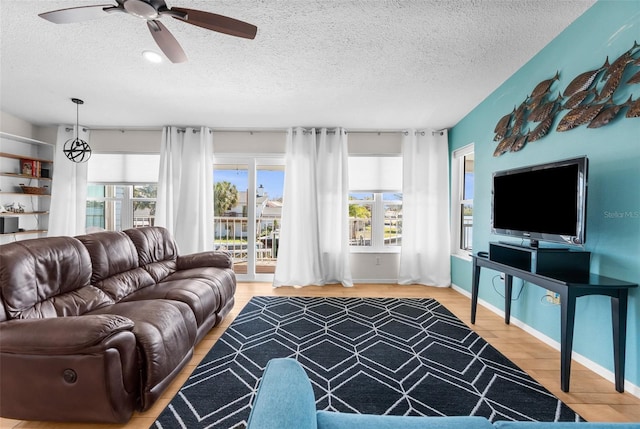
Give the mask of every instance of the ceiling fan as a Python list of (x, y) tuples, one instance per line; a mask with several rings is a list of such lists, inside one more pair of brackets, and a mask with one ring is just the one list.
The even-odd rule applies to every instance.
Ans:
[(186, 61), (187, 57), (177, 40), (159, 20), (164, 16), (169, 16), (186, 23), (214, 31), (234, 36), (250, 39), (255, 39), (257, 27), (248, 23), (228, 17), (199, 10), (175, 7), (169, 9), (164, 0), (116, 0), (118, 5), (108, 4), (76, 7), (56, 10), (39, 14), (40, 17), (57, 24), (72, 23), (103, 17), (108, 13), (122, 12), (146, 20), (147, 25), (156, 43), (171, 62), (178, 63)]

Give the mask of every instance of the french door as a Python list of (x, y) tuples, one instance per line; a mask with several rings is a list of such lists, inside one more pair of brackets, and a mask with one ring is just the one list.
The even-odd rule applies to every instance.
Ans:
[(234, 262), (234, 270), (239, 280), (272, 281), (276, 266), (283, 204), (284, 174), (284, 160), (280, 158), (232, 157), (216, 157), (213, 174), (214, 186), (214, 248), (230, 252)]

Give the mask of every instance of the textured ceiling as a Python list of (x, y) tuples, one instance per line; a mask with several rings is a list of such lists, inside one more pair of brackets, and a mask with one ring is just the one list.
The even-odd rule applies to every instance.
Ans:
[(181, 64), (150, 64), (141, 57), (142, 50), (158, 50), (143, 20), (124, 14), (105, 14), (104, 18), (80, 23), (55, 25), (38, 17), (38, 13), (69, 7), (110, 3), (106, 0), (40, 1), (4, 0), (0, 1), (0, 110), (39, 125), (75, 122), (76, 108), (69, 98), (81, 98), (80, 123), (93, 128), (141, 128), (168, 125), (204, 125), (219, 128), (284, 128), (292, 126), (342, 126), (352, 129), (448, 128), (454, 125), (596, 1), (590, 0), (221, 0), (214, 1), (168, 0), (168, 6), (187, 7), (229, 16), (257, 25), (258, 32), (254, 41), (216, 33), (166, 17), (162, 21), (184, 48), (189, 60)]

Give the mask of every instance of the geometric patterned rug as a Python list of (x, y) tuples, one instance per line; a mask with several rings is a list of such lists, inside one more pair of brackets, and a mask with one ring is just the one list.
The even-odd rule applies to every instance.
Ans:
[(436, 300), (428, 298), (320, 298), (298, 297), (254, 297), (231, 324), (155, 422), (153, 427), (160, 429), (183, 428), (239, 429), (245, 426), (259, 381), (268, 361), (277, 357), (290, 357), (299, 361), (308, 374), (313, 386), (318, 409), (373, 414), (437, 416), (458, 415), (486, 416), (490, 421), (505, 420), (532, 421), (583, 421), (578, 415), (469, 328)]

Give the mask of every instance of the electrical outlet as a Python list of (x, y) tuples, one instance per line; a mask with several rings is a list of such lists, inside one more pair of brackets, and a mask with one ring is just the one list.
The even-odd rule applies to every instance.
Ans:
[(375, 265), (379, 266), (380, 265), (381, 265), (380, 261), (380, 257), (376, 257)]
[(504, 284), (505, 279), (505, 275), (504, 273), (500, 273), (500, 279)]
[(554, 292), (548, 290), (545, 295), (546, 299), (550, 304), (559, 305), (560, 303), (560, 296), (558, 293)]

